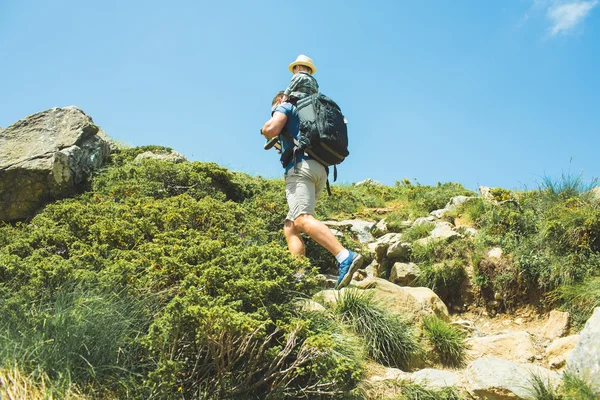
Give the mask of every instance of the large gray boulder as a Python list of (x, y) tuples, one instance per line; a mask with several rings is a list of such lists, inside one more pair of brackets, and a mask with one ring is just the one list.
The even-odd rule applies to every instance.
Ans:
[(108, 143), (97, 135), (99, 127), (95, 125), (90, 117), (77, 107), (55, 108), (32, 115), (8, 127), (0, 133), (0, 220), (11, 221), (29, 217), (44, 204), (55, 199), (70, 196), (77, 192), (93, 171), (101, 167), (106, 160), (110, 150)]
[(566, 367), (567, 371), (572, 372), (587, 382), (596, 393), (600, 393), (600, 307), (595, 309), (593, 314), (587, 322), (584, 328), (580, 333), (580, 338), (575, 348), (568, 359)]
[(465, 371), (464, 376), (464, 383), (469, 394), (477, 399), (496, 400), (519, 399), (535, 399), (532, 382), (533, 376), (537, 376), (556, 389), (560, 382), (560, 376), (553, 371), (531, 364), (523, 364), (492, 357), (483, 357), (472, 362)]

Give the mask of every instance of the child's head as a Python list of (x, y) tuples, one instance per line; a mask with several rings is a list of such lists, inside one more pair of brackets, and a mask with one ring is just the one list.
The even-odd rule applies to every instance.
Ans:
[(289, 65), (289, 69), (292, 73), (305, 72), (312, 74), (316, 73), (316, 68), (311, 58), (304, 55), (299, 55), (295, 61)]
[(300, 65), (295, 65), (293, 68), (293, 73), (304, 72), (308, 72), (306, 73), (312, 74), (312, 70), (311, 68), (304, 65), (298, 64)]

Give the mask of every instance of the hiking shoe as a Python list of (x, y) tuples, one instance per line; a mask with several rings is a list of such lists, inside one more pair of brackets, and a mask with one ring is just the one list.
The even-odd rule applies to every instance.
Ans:
[(361, 255), (350, 251), (348, 257), (343, 261), (339, 264), (338, 269), (339, 276), (337, 282), (336, 289), (340, 289), (348, 285), (352, 279), (355, 272), (359, 269), (363, 262), (363, 259)]

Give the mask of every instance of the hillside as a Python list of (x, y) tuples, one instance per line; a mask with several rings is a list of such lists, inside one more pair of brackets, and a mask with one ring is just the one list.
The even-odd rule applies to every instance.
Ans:
[[(80, 195), (51, 202), (32, 218), (0, 225), (0, 393), (9, 398), (137, 399), (204, 398), (342, 398), (439, 399), (492, 398), (502, 392), (509, 398), (594, 398), (598, 376), (577, 357), (599, 347), (597, 339), (585, 343), (586, 330), (598, 329), (600, 300), (600, 205), (596, 192), (571, 175), (547, 180), (536, 190), (516, 192), (494, 187), (475, 194), (455, 182), (426, 186), (404, 180), (387, 187), (374, 182), (332, 187), (332, 196), (324, 195), (317, 207), (317, 217), (327, 222), (346, 247), (359, 250), (368, 260), (348, 289), (333, 291), (329, 275), (335, 274), (334, 258), (308, 239), (306, 260), (290, 256), (281, 230), (287, 211), (283, 181), (250, 176), (209, 163), (136, 157), (142, 153), (169, 154), (171, 149), (153, 146), (113, 151), (107, 164), (95, 173)], [(502, 386), (484, 387), (482, 375), (486, 368), (536, 376), (538, 395)], [(547, 350), (569, 341), (562, 350)], [(541, 397), (549, 390), (556, 397)]]

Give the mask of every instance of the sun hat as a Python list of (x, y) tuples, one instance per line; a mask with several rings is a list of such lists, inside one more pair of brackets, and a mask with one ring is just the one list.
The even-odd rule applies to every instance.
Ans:
[(297, 65), (303, 65), (308, 67), (311, 68), (312, 74), (316, 73), (316, 68), (313, 63), (312, 59), (302, 54), (297, 57), (297, 58), (294, 62), (289, 65), (289, 68), (290, 72), (294, 73), (293, 68)]

